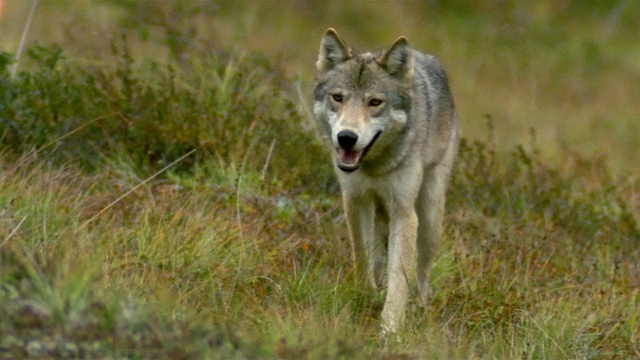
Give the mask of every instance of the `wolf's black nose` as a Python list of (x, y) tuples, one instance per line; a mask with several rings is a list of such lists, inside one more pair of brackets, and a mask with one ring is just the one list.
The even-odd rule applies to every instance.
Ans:
[(340, 146), (345, 149), (351, 149), (356, 143), (358, 139), (358, 135), (352, 131), (348, 130), (342, 130), (344, 131), (340, 131), (337, 135), (337, 139)]

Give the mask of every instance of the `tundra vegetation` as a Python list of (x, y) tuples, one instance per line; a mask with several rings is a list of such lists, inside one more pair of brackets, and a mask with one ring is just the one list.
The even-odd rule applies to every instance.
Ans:
[[(588, 1), (392, 3), (371, 6), (338, 2), (146, 2), (107, 0), (99, 2), (40, 2), (34, 12), (26, 50), (18, 59), (17, 50), (31, 2), (0, 2), (0, 268), (0, 357), (95, 358), (431, 358), (640, 358), (640, 174), (636, 164), (640, 125), (639, 9), (624, 1), (607, 3)], [(352, 42), (377, 47), (404, 33), (419, 49), (438, 55), (449, 71), (461, 119), (463, 138), (448, 197), (446, 228), (431, 274), (432, 296), (429, 312), (411, 305), (407, 328), (383, 348), (378, 343), (379, 314), (384, 297), (361, 288), (356, 281), (336, 181), (308, 113), (313, 67), (321, 35), (328, 26), (337, 27)]]

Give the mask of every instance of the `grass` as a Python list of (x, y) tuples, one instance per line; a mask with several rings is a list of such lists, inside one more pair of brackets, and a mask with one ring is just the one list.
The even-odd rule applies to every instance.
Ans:
[[(103, 2), (99, 26), (127, 25), (130, 35), (88, 45), (90, 39), (50, 34), (61, 46), (34, 46), (20, 59), (18, 75), (9, 77), (13, 56), (2, 52), (0, 61), (0, 357), (103, 358), (521, 358), (640, 358), (639, 294), (640, 184), (630, 154), (636, 146), (632, 135), (626, 136), (636, 117), (634, 48), (621, 39), (633, 29), (633, 9), (624, 10), (619, 20), (595, 21), (592, 14), (615, 14), (615, 6), (576, 14), (571, 1), (565, 6), (508, 4), (503, 11), (489, 5), (451, 3), (430, 8), (431, 12), (405, 20), (414, 4), (405, 4), (384, 15), (379, 10), (329, 3), (326, 8), (274, 3), (291, 22), (274, 19), (263, 7), (222, 3), (214, 9), (181, 7), (177, 2), (157, 3), (153, 9), (132, 7), (126, 2)], [(445, 234), (432, 271), (432, 299), (428, 312), (411, 302), (408, 327), (384, 348), (378, 342), (378, 322), (384, 294), (370, 294), (354, 277), (346, 229), (333, 174), (304, 113), (304, 99), (299, 99), (290, 66), (306, 69), (298, 79), (302, 92), (309, 83), (315, 48), (330, 13), (348, 38), (380, 46), (379, 35), (365, 26), (350, 28), (345, 25), (364, 13), (415, 39), (421, 39), (423, 16), (432, 38), (414, 41), (419, 48), (435, 48), (449, 68), (462, 117), (465, 136), (449, 193)], [(30, 33), (43, 35), (41, 12), (77, 11), (65, 26), (80, 29), (91, 19), (91, 5), (39, 2)], [(18, 3), (8, 2), (0, 16), (19, 13)], [(593, 26), (612, 29), (606, 40), (589, 29)], [(593, 152), (600, 146), (610, 146), (610, 158)], [(215, 38), (222, 43), (205, 53), (203, 47)], [(15, 29), (0, 41), (21, 37), (12, 17)], [(582, 133), (574, 130), (579, 119), (589, 124)], [(228, 24), (243, 24), (234, 36)], [(148, 61), (149, 50), (162, 56)], [(174, 22), (155, 23), (162, 15)], [(280, 48), (295, 42), (293, 51)]]
[[(128, 185), (120, 174), (130, 166), (108, 167), (88, 175), (77, 169), (47, 165), (50, 160), (26, 158), (4, 163), (2, 180), (5, 230), (2, 248), (3, 302), (1, 327), (3, 356), (103, 357), (107, 356), (252, 357), (318, 358), (383, 356), (485, 357), (566, 358), (585, 357), (608, 358), (638, 355), (638, 275), (636, 241), (639, 229), (622, 208), (614, 217), (602, 212), (602, 208), (619, 208), (627, 190), (622, 186), (611, 190), (589, 184), (590, 191), (533, 161), (528, 169), (522, 153), (514, 154), (513, 163), (502, 164), (491, 157), (491, 149), (478, 150), (484, 143), (462, 146), (461, 159), (451, 193), (447, 233), (432, 273), (434, 297), (428, 314), (413, 305), (409, 329), (390, 348), (380, 349), (377, 344), (377, 318), (383, 298), (366, 292), (354, 281), (337, 196), (322, 202), (306, 200), (306, 207), (282, 211), (286, 189), (270, 195), (259, 182), (245, 184), (240, 193), (240, 221), (236, 221), (236, 200), (227, 186), (194, 174), (191, 185), (180, 181), (154, 180), (137, 190), (83, 229), (82, 224), (104, 208), (118, 195), (138, 182), (134, 177)], [(494, 167), (490, 178), (464, 170)], [(532, 176), (537, 187), (526, 187)]]

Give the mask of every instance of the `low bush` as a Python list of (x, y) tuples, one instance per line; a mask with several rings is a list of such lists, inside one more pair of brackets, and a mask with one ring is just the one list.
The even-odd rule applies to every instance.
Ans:
[(289, 186), (298, 187), (303, 184), (326, 189), (330, 173), (328, 165), (321, 165), (311, 170), (309, 164), (327, 164), (313, 131), (302, 125), (306, 122), (298, 113), (291, 92), (284, 89), (278, 70), (257, 54), (216, 54), (207, 59), (194, 60), (187, 66), (182, 67), (154, 62), (139, 64), (131, 58), (126, 47), (114, 45), (112, 52), (116, 61), (114, 65), (100, 64), (87, 65), (76, 59), (66, 59), (61, 48), (36, 46), (29, 51), (29, 58), (35, 63), (30, 71), (20, 72), (15, 79), (9, 78), (8, 70), (11, 60), (10, 54), (3, 54), (0, 63), (0, 143), (16, 154), (46, 147), (40, 152), (62, 163), (70, 161), (93, 170), (114, 154), (126, 153), (134, 165), (152, 172), (167, 165), (192, 149), (197, 149), (197, 155), (180, 163), (177, 169), (188, 170), (204, 158), (216, 158), (219, 166), (263, 172), (267, 166), (283, 173), (269, 173), (272, 181), (286, 181)]

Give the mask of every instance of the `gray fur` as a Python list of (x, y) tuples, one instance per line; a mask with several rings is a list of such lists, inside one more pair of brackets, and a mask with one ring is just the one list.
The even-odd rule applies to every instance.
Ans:
[(355, 263), (362, 275), (375, 290), (384, 283), (384, 265), (386, 261), (387, 293), (382, 315), (383, 333), (395, 332), (403, 323), (409, 285), (415, 278), (422, 301), (426, 306), (428, 299), (428, 269), (441, 233), (446, 188), (458, 147), (458, 122), (446, 74), (439, 61), (434, 57), (412, 49), (406, 38), (400, 36), (386, 52), (354, 54), (334, 29), (328, 29), (322, 40), (316, 67), (317, 73), (313, 107), (322, 137), (326, 140), (341, 188)]

